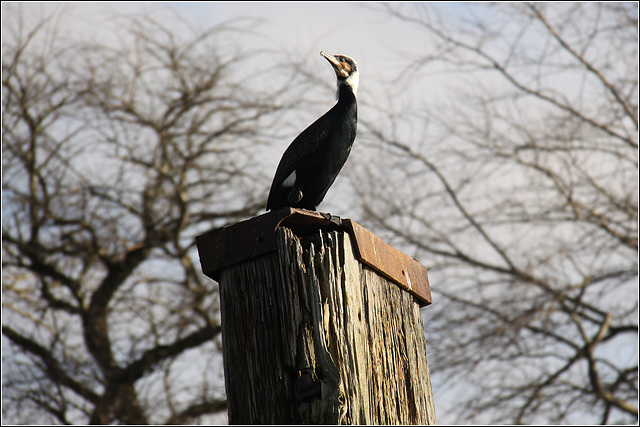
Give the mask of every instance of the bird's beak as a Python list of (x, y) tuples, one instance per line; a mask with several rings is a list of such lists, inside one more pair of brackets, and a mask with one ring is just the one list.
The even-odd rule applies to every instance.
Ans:
[(320, 54), (331, 63), (336, 73), (337, 77), (347, 78), (351, 70), (351, 66), (347, 63), (338, 61), (334, 56), (327, 53), (321, 50)]

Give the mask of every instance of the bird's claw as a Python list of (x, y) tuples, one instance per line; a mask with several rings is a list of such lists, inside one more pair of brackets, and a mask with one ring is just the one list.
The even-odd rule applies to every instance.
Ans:
[(342, 219), (338, 216), (333, 216), (332, 214), (328, 213), (319, 212), (326, 220), (330, 222), (339, 227), (342, 226)]

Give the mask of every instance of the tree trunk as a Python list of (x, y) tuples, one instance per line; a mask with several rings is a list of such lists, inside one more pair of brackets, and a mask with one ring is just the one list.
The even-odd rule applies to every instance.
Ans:
[[(349, 233), (316, 229), (314, 234), (298, 237), (287, 227), (275, 229), (275, 251), (222, 269), (218, 278), (220, 286), (225, 377), (230, 424), (436, 424), (420, 307), (415, 296), (388, 280), (356, 258)], [(199, 241), (199, 248), (204, 269), (203, 250)]]

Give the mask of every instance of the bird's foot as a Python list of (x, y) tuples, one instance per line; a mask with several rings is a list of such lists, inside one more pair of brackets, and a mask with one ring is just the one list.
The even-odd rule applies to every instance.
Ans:
[(339, 227), (342, 226), (342, 219), (338, 216), (334, 216), (329, 213), (318, 212), (325, 218), (325, 219)]

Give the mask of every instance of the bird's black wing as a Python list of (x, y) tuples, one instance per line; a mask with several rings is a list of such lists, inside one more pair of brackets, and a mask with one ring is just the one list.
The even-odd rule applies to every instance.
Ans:
[(285, 179), (302, 163), (307, 159), (312, 157), (316, 152), (319, 146), (327, 139), (330, 129), (330, 122), (329, 117), (333, 110), (330, 110), (317, 120), (296, 137), (284, 153), (277, 168), (270, 191), (269, 198), (270, 200), (276, 188), (280, 186)]

